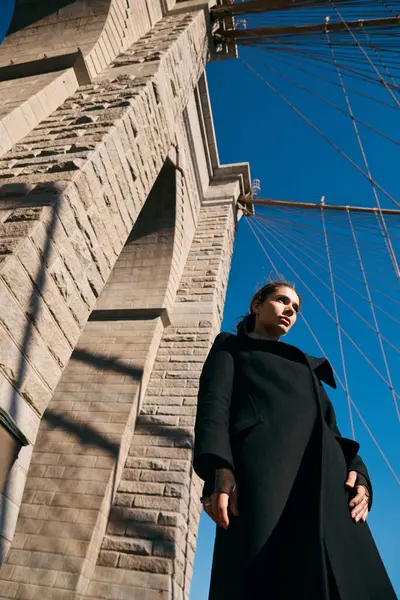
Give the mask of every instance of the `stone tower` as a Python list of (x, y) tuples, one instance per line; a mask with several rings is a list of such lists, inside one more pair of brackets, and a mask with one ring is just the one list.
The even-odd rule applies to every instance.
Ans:
[(183, 600), (188, 597), (200, 509), (200, 484), (191, 467), (194, 418), (198, 378), (203, 361), (220, 326), (237, 218), (237, 199), (251, 190), (248, 164), (219, 165), (204, 68), (207, 61), (231, 57), (229, 49), (213, 47), (208, 0), (51, 0), (18, 0), (9, 34), (0, 49), (0, 476), (1, 502), (0, 529), (0, 598), (54, 600)]

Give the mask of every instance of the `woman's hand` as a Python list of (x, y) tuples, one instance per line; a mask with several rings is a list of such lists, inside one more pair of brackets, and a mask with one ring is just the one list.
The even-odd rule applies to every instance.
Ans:
[(237, 488), (236, 485), (230, 495), (223, 492), (216, 492), (212, 493), (211, 497), (202, 499), (204, 509), (208, 516), (218, 525), (226, 529), (229, 527), (228, 505), (234, 516), (238, 516), (237, 499)]
[(348, 478), (345, 484), (347, 488), (355, 490), (349, 504), (351, 511), (351, 516), (357, 524), (361, 520), (365, 523), (369, 512), (368, 506), (369, 502), (369, 493), (365, 485), (357, 484), (357, 477), (358, 475), (356, 471), (349, 471)]

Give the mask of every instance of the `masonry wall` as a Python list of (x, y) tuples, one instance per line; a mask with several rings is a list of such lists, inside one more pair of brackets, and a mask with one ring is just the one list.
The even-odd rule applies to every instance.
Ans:
[[(85, 591), (95, 564), (107, 521), (109, 507), (130, 442), (141, 398), (165, 321), (161, 308), (170, 285), (169, 276), (174, 250), (175, 206), (184, 200), (176, 194), (175, 168), (168, 160), (162, 169), (104, 288), (41, 421), (34, 449), (12, 550), (7, 557), (7, 564), (15, 566), (12, 579), (31, 588), (36, 583), (44, 586)], [(138, 278), (138, 273), (154, 281), (154, 295)], [(17, 593), (24, 595), (23, 586)]]
[[(96, 310), (84, 332), (44, 416), (36, 442), (13, 546), (0, 573), (11, 598), (63, 598), (67, 590), (74, 590), (83, 598), (183, 599), (187, 597), (192, 573), (200, 506), (199, 497), (201, 485), (191, 468), (194, 417), (199, 372), (213, 339), (219, 329), (232, 249), (234, 222), (231, 197), (224, 203), (214, 207), (205, 206), (200, 213), (198, 226), (171, 313), (171, 324), (166, 327), (161, 318), (111, 321), (96, 320)], [(144, 381), (142, 370), (149, 366), (149, 358), (152, 366), (149, 382)], [(144, 387), (144, 399), (138, 399)]]
[[(3, 305), (7, 307), (1, 318), (1, 402), (33, 444), (40, 420), (72, 351), (140, 211), (175, 140), (175, 124), (204, 66), (206, 51), (197, 54), (189, 49), (204, 44), (206, 25), (203, 12), (167, 17), (143, 41), (139, 41), (107, 71), (90, 85), (82, 86), (54, 113), (0, 159), (1, 203), (0, 285)], [(1, 555), (5, 554), (11, 540), (20, 501), (21, 483), (25, 476), (30, 457), (28, 449), (22, 453), (13, 476), (19, 484), (7, 483), (7, 519), (3, 516), (3, 537)], [(172, 88), (176, 72), (183, 63), (185, 68), (181, 87)], [(174, 287), (178, 285), (179, 260), (176, 258)], [(153, 52), (155, 43), (159, 52)]]
[[(236, 219), (235, 200), (247, 189), (243, 179), (247, 166), (220, 167), (211, 128), (204, 134), (204, 118), (198, 103), (206, 105), (204, 80), (198, 88), (208, 54), (208, 25), (206, 11), (196, 10), (163, 16), (152, 3), (157, 24), (84, 86), (77, 81), (57, 109), (31, 128), (28, 134), (0, 157), (0, 372), (0, 401), (31, 443), (22, 451), (1, 494), (0, 542), (0, 598), (42, 599), (125, 598), (134, 588), (137, 600), (188, 597), (199, 512), (199, 484), (190, 467), (198, 373), (221, 321)], [(63, 73), (78, 75), (73, 67)]]
[[(193, 431), (197, 397), (198, 378), (209, 348), (220, 326), (233, 242), (234, 222), (231, 203), (203, 208), (171, 315), (171, 326), (164, 331), (129, 453), (110, 515), (107, 531), (88, 592), (88, 598), (128, 598), (130, 592), (136, 598), (175, 598), (179, 600), (187, 597), (191, 581), (200, 511), (200, 496), (202, 485), (192, 469)], [(145, 595), (145, 589), (159, 590), (159, 594)]]
[(130, 47), (150, 30), (166, 13), (175, 4), (175, 0), (136, 0), (132, 2), (125, 0), (55, 0), (44, 2), (40, 0), (17, 0), (13, 18), (8, 34), (1, 47), (0, 58), (0, 154), (11, 148), (45, 118), (52, 114), (62, 103), (81, 86), (106, 69), (119, 54)]

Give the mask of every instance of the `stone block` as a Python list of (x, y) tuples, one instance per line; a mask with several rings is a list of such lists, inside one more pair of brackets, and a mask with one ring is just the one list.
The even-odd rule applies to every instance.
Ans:
[(2, 521), (1, 536), (10, 542), (12, 541), (15, 528), (18, 516), (19, 506), (13, 502), (3, 494), (0, 494), (0, 512), (2, 516)]
[(28, 122), (26, 120), (21, 107), (16, 107), (13, 111), (4, 116), (2, 120), (2, 124), (6, 133), (8, 138), (11, 140), (12, 144), (16, 144), (18, 141), (29, 133), (30, 129)]
[(29, 504), (21, 504), (19, 514), (20, 517), (25, 518), (23, 517), (30, 518), (36, 518), (39, 510), (39, 506), (37, 506)]
[[(76, 586), (81, 576), (77, 573), (71, 573), (59, 572), (56, 577), (54, 585), (59, 588), (72, 590), (76, 589)], [(80, 561), (76, 564), (80, 566)]]
[(152, 554), (153, 543), (151, 541), (143, 539), (137, 539), (129, 537), (115, 536), (105, 536), (102, 546), (103, 550), (127, 553), (130, 554), (137, 554), (145, 556), (151, 556)]
[(132, 498), (131, 494), (136, 494), (163, 495), (165, 486), (161, 483), (146, 483), (139, 481), (125, 481), (120, 483), (119, 490), (122, 492), (127, 492), (131, 502), (132, 502)]
[(124, 569), (132, 569), (140, 571), (145, 571), (151, 573), (161, 573), (170, 574), (172, 571), (172, 561), (163, 558), (139, 556), (131, 555), (121, 554), (118, 563), (118, 567)]
[(2, 581), (1, 590), (0, 592), (1, 594), (0, 598), (16, 598), (17, 591), (18, 589), (18, 583), (9, 581), (8, 582), (4, 581)]
[(98, 560), (97, 563), (99, 566), (108, 567), (116, 567), (118, 562), (119, 556), (118, 552), (110, 552), (112, 551), (101, 550), (99, 554)]
[(172, 542), (159, 542), (155, 541), (153, 548), (153, 556), (168, 558), (175, 558), (177, 551), (176, 544)]
[(141, 470), (140, 481), (152, 482), (173, 483), (183, 484), (187, 481), (187, 477), (185, 473), (174, 471), (155, 471), (147, 470), (142, 472)]
[[(39, 506), (38, 509), (37, 518), (48, 521), (55, 521), (69, 523), (73, 523), (77, 519), (78, 513), (78, 509), (68, 508), (63, 507), (45, 506)], [(68, 527), (67, 525), (64, 527)]]
[(24, 547), (26, 541), (28, 536), (27, 534), (16, 533), (14, 534), (13, 543), (13, 547), (17, 549), (20, 549)]
[(78, 514), (76, 518), (76, 523), (91, 524), (93, 525), (96, 524), (99, 517), (99, 515), (98, 511), (85, 509), (85, 510), (81, 509)]
[(18, 519), (15, 529), (15, 531), (23, 533), (32, 534), (37, 534), (41, 533), (42, 527), (43, 529), (44, 522), (36, 519), (28, 518), (22, 518), (22, 517)]
[(6, 483), (3, 487), (2, 494), (7, 498), (19, 506), (22, 497), (26, 479), (26, 471), (22, 469), (21, 465), (16, 461), (13, 466), (7, 478)]
[(136, 508), (143, 508), (160, 510), (175, 511), (179, 511), (181, 507), (181, 503), (179, 499), (154, 496), (135, 495), (133, 506)]
[(64, 478), (72, 480), (82, 480), (92, 482), (107, 482), (110, 476), (110, 471), (106, 469), (96, 469), (73, 467), (65, 467), (63, 474)]
[(54, 537), (58, 537), (68, 539), (72, 539), (80, 541), (90, 541), (93, 531), (93, 527), (89, 525), (86, 525), (71, 523), (66, 527), (60, 528), (59, 522), (55, 521), (53, 522), (49, 521), (49, 522), (44, 523), (40, 531), (42, 535)]
[(50, 586), (50, 587), (54, 585), (57, 576), (57, 572), (44, 569), (29, 567), (19, 566), (15, 566), (12, 575), (13, 581), (18, 581), (30, 585)]
[(81, 541), (74, 539), (69, 540), (61, 540), (66, 542), (65, 551), (66, 554), (73, 556), (86, 557), (87, 555), (90, 543), (89, 541)]
[(66, 466), (87, 467), (93, 467), (95, 464), (97, 459), (96, 456), (91, 456), (73, 455), (69, 454), (67, 455), (63, 455), (59, 456), (58, 464), (61, 466)]
[[(102, 496), (98, 495), (78, 494), (56, 493), (52, 493), (52, 500), (51, 502), (52, 506), (71, 507), (71, 508), (86, 509), (90, 510), (99, 509), (102, 503)], [(36, 502), (37, 495), (41, 492), (37, 492), (35, 498)]]
[(27, 535), (24, 545), (24, 550), (37, 551), (56, 553), (61, 553), (65, 552), (67, 545), (67, 540), (58, 537), (54, 537), (38, 535)]
[(168, 470), (169, 466), (169, 460), (161, 459), (138, 458), (134, 458), (128, 457), (126, 463), (126, 467), (129, 469), (150, 469), (156, 471), (161, 471)]
[(13, 143), (5, 127), (4, 123), (0, 120), (0, 156), (6, 152), (12, 147)]
[(188, 492), (187, 485), (172, 484), (168, 483), (166, 483), (164, 491), (164, 495), (165, 497), (169, 497), (182, 498), (187, 500), (188, 498)]

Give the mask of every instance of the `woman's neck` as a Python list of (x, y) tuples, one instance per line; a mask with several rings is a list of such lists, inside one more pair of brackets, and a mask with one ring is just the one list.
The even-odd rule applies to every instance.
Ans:
[(252, 332), (266, 339), (272, 340), (275, 341), (279, 341), (280, 339), (280, 335), (272, 334), (264, 329), (264, 328), (259, 327), (258, 329), (256, 326)]

